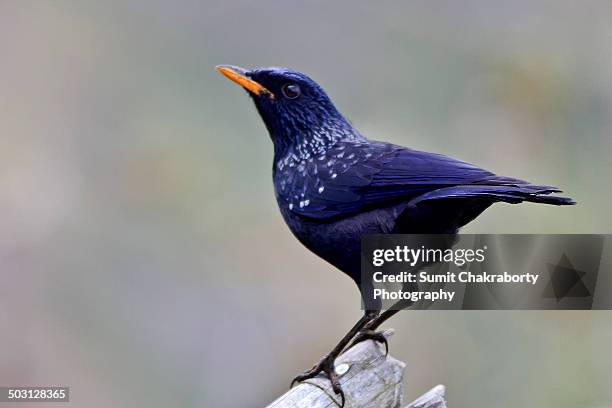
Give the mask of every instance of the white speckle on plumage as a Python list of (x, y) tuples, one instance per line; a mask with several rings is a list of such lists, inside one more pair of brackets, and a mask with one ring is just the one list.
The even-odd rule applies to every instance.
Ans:
[(311, 192), (317, 191), (321, 195), (329, 190), (322, 183), (320, 175), (325, 175), (326, 180), (335, 179), (340, 175), (344, 175), (352, 165), (357, 163), (366, 156), (370, 158), (373, 154), (359, 149), (365, 144), (360, 142), (361, 135), (348, 129), (344, 129), (336, 123), (331, 123), (319, 129), (314, 129), (299, 135), (301, 140), (280, 159), (277, 164), (277, 175), (279, 182), (279, 192), (289, 210), (302, 209), (309, 206), (311, 200), (306, 196)]

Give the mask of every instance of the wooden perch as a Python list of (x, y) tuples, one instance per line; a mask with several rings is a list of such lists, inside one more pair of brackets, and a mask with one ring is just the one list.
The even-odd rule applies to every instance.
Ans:
[[(340, 376), (340, 382), (346, 397), (345, 408), (400, 408), (402, 404), (404, 363), (390, 356), (385, 356), (384, 346), (370, 340), (358, 344), (341, 355), (336, 361), (336, 371)], [(324, 378), (315, 377), (296, 386), (270, 404), (267, 408), (308, 408), (339, 407), (341, 402), (339, 397), (334, 393), (328, 380)], [(444, 386), (438, 385), (404, 408), (445, 408), (444, 395)], [(385, 337), (393, 335), (393, 330), (385, 330)]]
[(446, 408), (444, 397), (445, 393), (445, 387), (442, 385), (438, 385), (433, 388), (418, 398), (407, 406), (404, 408)]

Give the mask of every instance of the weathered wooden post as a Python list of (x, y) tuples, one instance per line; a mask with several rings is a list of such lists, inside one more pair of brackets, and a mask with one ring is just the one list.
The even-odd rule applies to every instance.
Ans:
[[(345, 408), (398, 408), (402, 407), (404, 363), (390, 356), (385, 356), (384, 346), (372, 341), (365, 341), (348, 350), (336, 360), (336, 370), (340, 377), (340, 382), (345, 393), (346, 399)], [(313, 378), (296, 386), (270, 404), (267, 408), (318, 408), (340, 406), (341, 400), (332, 390), (328, 380), (323, 378)], [(445, 408), (444, 395), (444, 386), (438, 385), (407, 406), (405, 408)], [(392, 335), (393, 330), (387, 330), (384, 334), (388, 337)]]

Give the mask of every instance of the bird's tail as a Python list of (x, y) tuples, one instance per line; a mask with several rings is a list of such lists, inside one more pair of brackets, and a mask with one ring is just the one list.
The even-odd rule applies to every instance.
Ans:
[(551, 195), (549, 194), (561, 192), (559, 189), (549, 186), (541, 186), (524, 183), (526, 184), (493, 185), (475, 184), (454, 186), (435, 190), (420, 196), (414, 199), (410, 204), (415, 205), (421, 202), (430, 200), (464, 198), (480, 198), (487, 200), (505, 202), (516, 204), (524, 201), (554, 205), (573, 205), (577, 203), (570, 198)]

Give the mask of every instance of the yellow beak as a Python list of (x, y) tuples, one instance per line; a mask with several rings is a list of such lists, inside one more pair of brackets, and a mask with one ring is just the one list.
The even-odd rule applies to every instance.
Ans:
[(266, 94), (272, 98), (274, 98), (273, 93), (263, 86), (257, 82), (251, 79), (246, 76), (246, 70), (242, 68), (234, 66), (228, 65), (219, 65), (215, 67), (216, 70), (234, 82), (240, 85), (247, 90), (255, 95)]

